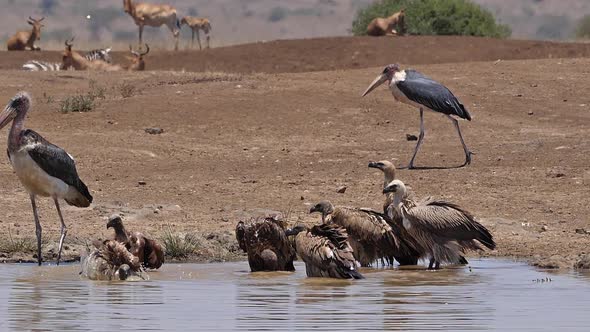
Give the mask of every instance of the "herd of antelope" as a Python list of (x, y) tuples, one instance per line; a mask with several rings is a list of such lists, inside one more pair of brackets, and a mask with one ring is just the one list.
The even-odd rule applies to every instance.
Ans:
[[(139, 29), (139, 44), (141, 49), (143, 44), (143, 30), (145, 26), (159, 27), (165, 25), (170, 29), (175, 39), (174, 49), (178, 51), (179, 36), (181, 27), (185, 25), (191, 29), (192, 33), (191, 48), (194, 48), (194, 40), (196, 35), (200, 51), (202, 48), (200, 30), (206, 35), (206, 48), (210, 48), (210, 33), (212, 29), (210, 19), (186, 16), (179, 20), (177, 16), (177, 10), (169, 5), (159, 5), (147, 3), (138, 3), (131, 0), (123, 0), (123, 6), (124, 12), (130, 15)], [(83, 55), (72, 50), (73, 38), (65, 41), (65, 49), (61, 63), (53, 63), (34, 60), (30, 60), (22, 66), (24, 70), (39, 71), (47, 71), (72, 69), (79, 70), (118, 71), (122, 70), (137, 71), (145, 70), (145, 62), (143, 58), (149, 51), (149, 46), (145, 44), (146, 52), (136, 51), (130, 46), (131, 57), (129, 65), (121, 65), (113, 64), (110, 55), (111, 48), (93, 50)], [(41, 39), (41, 28), (45, 25), (41, 23), (45, 18), (36, 19), (29, 17), (27, 22), (33, 27), (30, 31), (19, 31), (7, 40), (7, 51), (39, 51), (42, 49), (34, 43)]]

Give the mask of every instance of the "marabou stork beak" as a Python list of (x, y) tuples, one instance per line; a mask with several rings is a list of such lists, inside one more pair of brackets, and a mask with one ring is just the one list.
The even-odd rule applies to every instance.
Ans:
[(364, 92), (362, 95), (362, 97), (363, 97), (369, 93), (377, 87), (387, 81), (387, 79), (388, 79), (386, 74), (382, 74), (378, 76)]
[(0, 114), (0, 129), (4, 128), (4, 127), (14, 119), (17, 113), (15, 108), (10, 104), (5, 107), (5, 108)]

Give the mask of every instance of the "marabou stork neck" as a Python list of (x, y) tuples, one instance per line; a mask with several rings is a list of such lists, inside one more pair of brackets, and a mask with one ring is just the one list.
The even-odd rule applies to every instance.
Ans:
[(460, 167), (470, 164), (472, 152), (467, 147), (461, 133), (458, 122), (453, 116), (471, 121), (471, 116), (467, 110), (452, 93), (449, 89), (440, 83), (414, 70), (403, 70), (396, 64), (390, 64), (384, 68), (383, 72), (375, 79), (362, 95), (363, 97), (369, 93), (384, 82), (388, 82), (390, 90), (396, 100), (411, 106), (417, 107), (420, 112), (420, 130), (419, 139), (416, 145), (413, 155), (407, 168), (411, 169), (415, 168), (414, 163), (417, 153), (422, 143), (425, 131), (423, 114), (425, 109), (446, 115), (453, 123), (457, 131), (465, 153), (466, 160)]
[(33, 130), (23, 128), (24, 121), (31, 104), (31, 98), (27, 92), (21, 92), (12, 98), (0, 115), (0, 130), (12, 121), (12, 126), (8, 138), (8, 156), (15, 172), (25, 189), (29, 192), (36, 226), (38, 265), (42, 264), (41, 245), (41, 238), (42, 230), (39, 220), (35, 200), (36, 196), (52, 197), (54, 201), (61, 223), (61, 231), (57, 263), (59, 266), (63, 244), (67, 231), (60, 208), (58, 200), (63, 198), (68, 204), (79, 207), (88, 207), (92, 201), (92, 197), (89, 192), (87, 187), (78, 176), (73, 158), (64, 150), (50, 143)]

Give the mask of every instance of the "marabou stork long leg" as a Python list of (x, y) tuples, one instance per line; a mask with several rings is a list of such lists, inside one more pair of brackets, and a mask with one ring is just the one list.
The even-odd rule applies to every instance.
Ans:
[(36, 203), (34, 194), (30, 194), (31, 203), (33, 211), (35, 221), (36, 229), (37, 245), (38, 265), (41, 266), (42, 262), (41, 248), (42, 236), (42, 228), (39, 219), (37, 211)]
[(58, 252), (57, 264), (58, 266), (60, 262), (63, 245), (67, 232), (67, 228), (63, 218), (57, 197), (54, 197), (54, 202), (60, 219), (61, 225), (61, 233)]
[(465, 143), (462, 135), (460, 129), (459, 125), (458, 120), (448, 115), (447, 116), (453, 123), (457, 131), (462, 145), (464, 150), (466, 159), (464, 163), (460, 166), (462, 167), (470, 164), (471, 162), (471, 155), (473, 154), (468, 148)]
[(412, 157), (407, 167), (402, 167), (399, 169), (414, 169), (414, 161), (416, 157), (420, 147), (421, 147), (425, 133), (424, 122), (424, 113), (423, 108), (420, 108), (420, 132), (417, 144), (416, 144), (414, 152)]

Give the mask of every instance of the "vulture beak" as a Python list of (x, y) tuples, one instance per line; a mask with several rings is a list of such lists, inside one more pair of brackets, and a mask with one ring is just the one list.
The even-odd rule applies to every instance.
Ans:
[(370, 168), (374, 168), (381, 169), (381, 164), (378, 162), (369, 162), (368, 167)]
[(107, 230), (112, 227), (115, 228), (116, 224), (116, 222), (120, 220), (120, 217), (116, 216), (112, 216), (114, 217), (110, 217), (108, 222), (107, 225)]
[(305, 226), (299, 225), (292, 228), (287, 229), (285, 232), (286, 235), (289, 236), (296, 235), (302, 231), (305, 230)]
[(120, 266), (117, 272), (120, 280), (125, 280), (129, 277), (131, 270), (130, 266), (126, 264), (124, 264)]
[(382, 84), (388, 80), (388, 78), (386, 74), (382, 74), (378, 76), (364, 92), (362, 95), (363, 98), (365, 96), (377, 87)]
[(383, 194), (390, 193), (394, 193), (396, 192), (398, 188), (397, 189), (397, 185), (391, 185), (393, 186), (388, 186), (383, 189)]
[(10, 102), (0, 114), (0, 129), (2, 129), (3, 128), (15, 118), (17, 113), (15, 108), (12, 105)]
[(309, 213), (311, 214), (316, 212), (320, 212), (317, 208), (317, 206), (313, 205), (315, 206), (311, 207)]

